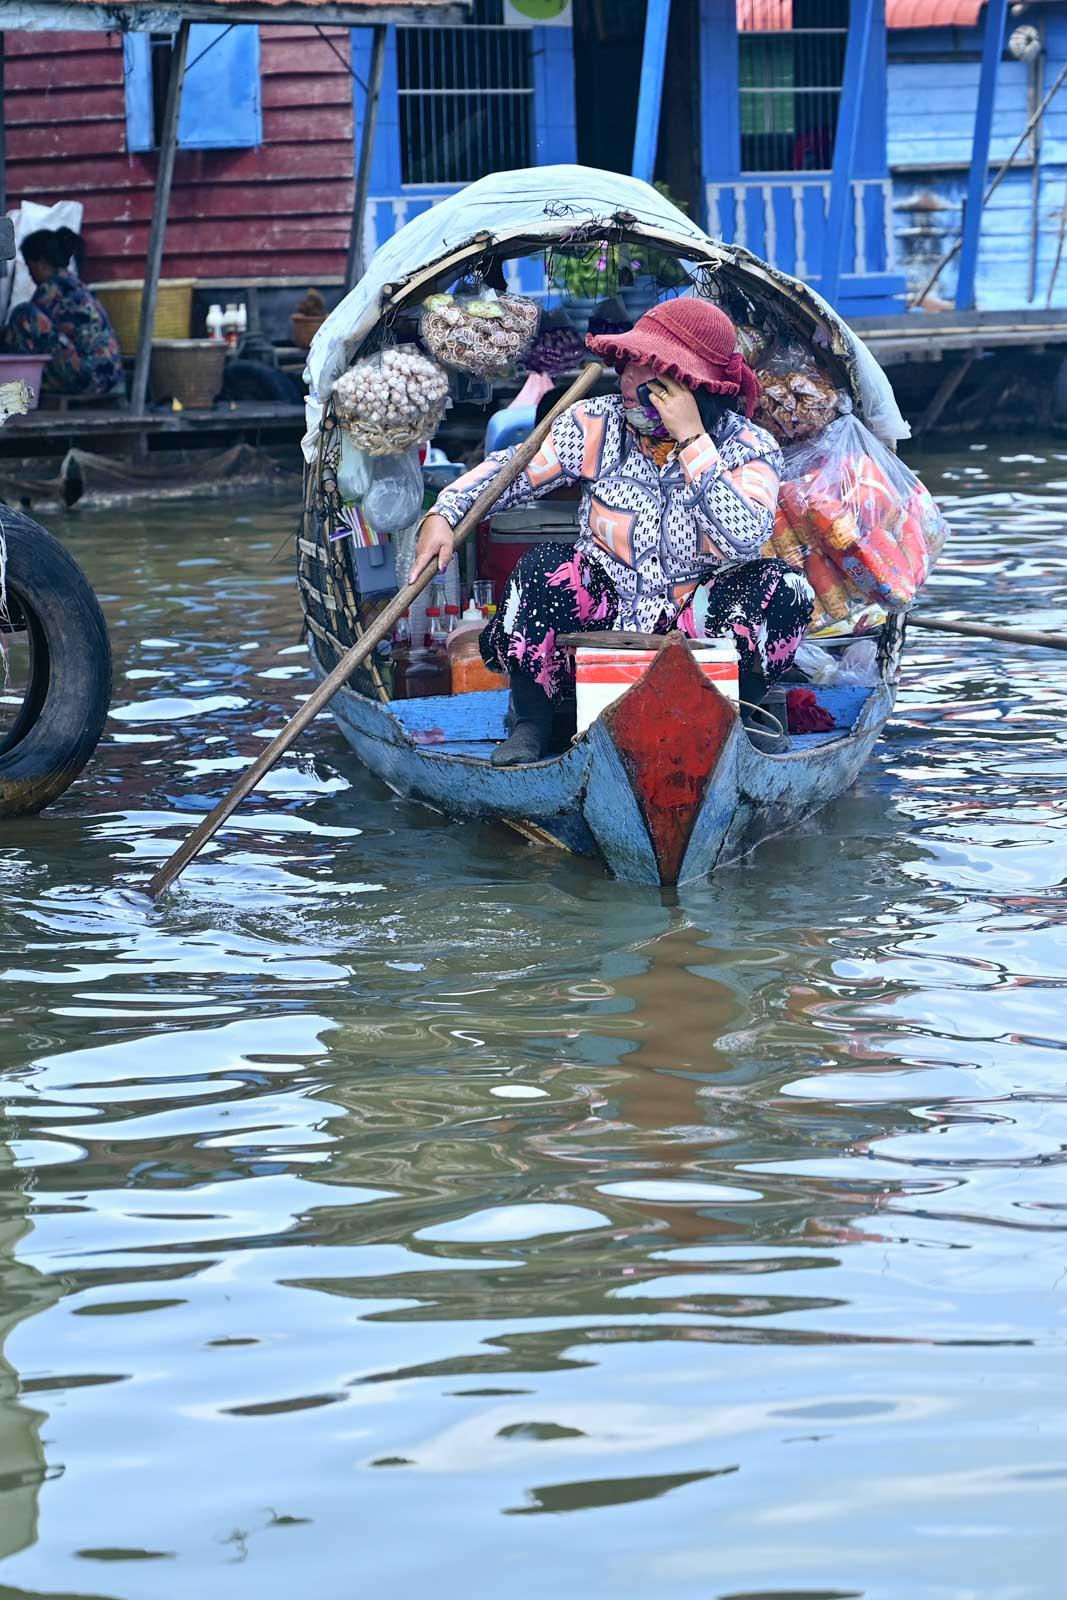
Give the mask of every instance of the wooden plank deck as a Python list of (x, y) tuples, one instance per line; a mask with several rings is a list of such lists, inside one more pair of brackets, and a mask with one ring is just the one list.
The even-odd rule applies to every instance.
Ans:
[(141, 418), (124, 409), (75, 408), (68, 410), (35, 410), (23, 416), (10, 418), (0, 433), (0, 455), (17, 454), (23, 446), (55, 443), (57, 447), (84, 442), (96, 448), (109, 438), (123, 437), (192, 436), (258, 433), (302, 434), (306, 420), (303, 406), (271, 402), (233, 402), (202, 409), (187, 408), (180, 411), (158, 408)]
[(906, 363), (940, 361), (949, 355), (1012, 348), (1038, 350), (1051, 346), (1067, 345), (1067, 315), (1063, 311), (1040, 311), (912, 313), (890, 318), (857, 319), (850, 324), (884, 368)]

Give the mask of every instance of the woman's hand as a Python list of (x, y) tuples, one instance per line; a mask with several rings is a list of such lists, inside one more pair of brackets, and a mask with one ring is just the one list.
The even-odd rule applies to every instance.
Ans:
[(652, 401), (670, 435), (677, 441), (687, 440), (705, 432), (695, 397), (692, 391), (672, 377), (657, 377), (649, 381), (648, 388)]
[(441, 514), (431, 512), (424, 520), (419, 533), (415, 554), (408, 577), (410, 584), (430, 565), (435, 563), (439, 572), (444, 573), (452, 559), (455, 550), (452, 528)]

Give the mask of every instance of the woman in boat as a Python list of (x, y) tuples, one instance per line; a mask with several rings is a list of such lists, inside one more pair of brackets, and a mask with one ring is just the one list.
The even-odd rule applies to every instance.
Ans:
[(42, 376), (42, 388), (51, 393), (106, 396), (123, 384), (121, 348), (103, 306), (69, 266), (75, 234), (63, 229), (64, 239), (49, 229), (30, 234), (21, 244), (22, 255), (36, 286), (32, 299), (13, 308), (0, 342), (5, 352), (44, 355), (50, 358)]
[[(580, 402), (559, 416), (546, 443), (495, 505), (497, 511), (538, 498), (569, 482), (583, 484), (578, 544), (547, 543), (525, 553), (509, 580), (499, 611), (480, 636), (485, 664), (509, 675), (516, 721), (511, 736), (492, 756), (498, 766), (538, 760), (548, 749), (554, 704), (571, 691), (570, 656), (555, 643), (559, 634), (610, 628), (664, 633), (677, 627), (693, 636), (695, 591), (707, 584), (704, 635), (733, 632), (739, 654), (741, 699), (757, 705), (792, 660), (813, 610), (814, 595), (806, 579), (779, 560), (758, 559), (772, 528), (783, 461), (775, 440), (749, 420), (759, 393), (758, 379), (736, 351), (736, 330), (721, 308), (689, 296), (655, 306), (627, 333), (587, 337), (588, 347), (620, 371), (620, 392)], [(479, 489), (513, 451), (503, 449), (444, 490), (420, 530), (412, 578), (434, 561), (443, 571), (453, 555), (452, 531), (476, 499)]]

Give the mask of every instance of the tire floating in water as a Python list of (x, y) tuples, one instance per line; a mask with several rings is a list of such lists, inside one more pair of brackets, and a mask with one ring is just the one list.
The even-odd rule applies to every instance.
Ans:
[(111, 650), (105, 622), (97, 598), (77, 562), (49, 532), (24, 514), (0, 505), (0, 535), (6, 550), (7, 621), (0, 622), (3, 635), (25, 632), (28, 655), (28, 672), (24, 698), (11, 727), (0, 735), (0, 816), (13, 817), (34, 814), (50, 804), (77, 778), (96, 748), (108, 713), (111, 691)]

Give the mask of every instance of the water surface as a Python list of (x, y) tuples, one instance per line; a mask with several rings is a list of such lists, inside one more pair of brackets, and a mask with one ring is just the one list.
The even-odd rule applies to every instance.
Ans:
[[(1013, 647), (913, 634), (897, 716), (859, 786), (820, 817), (704, 887), (673, 895), (623, 885), (498, 829), (456, 826), (391, 796), (358, 768), (328, 721), (319, 723), (158, 911), (131, 895), (308, 691), (287, 537), (293, 508), (245, 504), (54, 521), (104, 597), (117, 656), (114, 712), (93, 768), (50, 813), (0, 832), (3, 1124), (0, 1167), (0, 1595), (109, 1598), (462, 1595), (463, 1600), (830, 1600), (1016, 1600), (1060, 1594), (1065, 1487), (1065, 826), (1067, 659)], [(926, 463), (957, 528), (930, 602), (986, 620), (1065, 628), (1067, 448), (1044, 440), (1013, 451), (969, 446)]]

